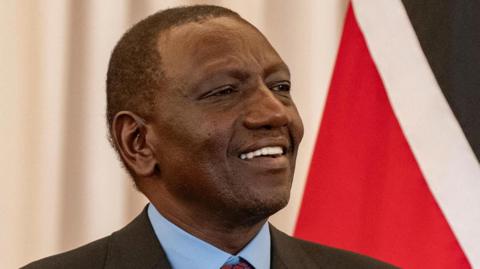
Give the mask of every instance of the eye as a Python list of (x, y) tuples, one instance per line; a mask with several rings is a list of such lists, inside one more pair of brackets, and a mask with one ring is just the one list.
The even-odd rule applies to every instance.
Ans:
[(282, 92), (289, 92), (291, 87), (290, 82), (288, 81), (284, 81), (280, 82), (274, 84), (269, 88), (273, 91)]
[(233, 93), (234, 91), (233, 87), (229, 86), (225, 86), (227, 87), (222, 87), (222, 88), (216, 91), (211, 95), (215, 96), (219, 96), (226, 95)]
[(236, 90), (233, 85), (225, 85), (208, 92), (201, 97), (201, 98), (218, 97), (225, 96), (233, 93), (237, 91)]

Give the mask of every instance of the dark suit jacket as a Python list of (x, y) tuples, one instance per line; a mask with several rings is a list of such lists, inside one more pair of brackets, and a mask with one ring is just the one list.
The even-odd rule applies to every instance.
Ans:
[[(167, 269), (171, 267), (150, 223), (146, 209), (141, 214), (125, 227), (109, 236), (73, 250), (34, 262), (24, 267), (26, 269), (55, 269), (59, 268), (78, 269), (125, 269), (129, 268), (142, 269)], [(349, 252), (315, 244), (293, 238), (270, 226), (272, 244), (271, 255), (271, 269), (336, 268), (360, 269), (365, 268), (396, 268), (392, 266), (367, 257)]]

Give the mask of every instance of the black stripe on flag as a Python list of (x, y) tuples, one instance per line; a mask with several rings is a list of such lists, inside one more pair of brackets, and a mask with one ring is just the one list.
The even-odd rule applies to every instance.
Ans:
[(427, 0), (402, 0), (414, 29), (431, 68), (440, 87), (457, 119), (477, 158), (480, 162), (480, 0), (461, 0), (449, 1)]

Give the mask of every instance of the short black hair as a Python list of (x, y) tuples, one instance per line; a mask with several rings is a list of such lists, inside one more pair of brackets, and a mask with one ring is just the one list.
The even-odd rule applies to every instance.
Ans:
[(218, 17), (233, 17), (245, 21), (235, 12), (223, 7), (208, 5), (194, 5), (173, 8), (160, 11), (148, 17), (137, 23), (128, 30), (118, 42), (112, 52), (107, 73), (106, 86), (107, 104), (106, 115), (109, 132), (112, 137), (112, 123), (115, 116), (118, 112), (125, 110), (131, 111), (143, 117), (147, 117), (154, 107), (156, 94), (161, 87), (164, 76), (161, 65), (160, 49), (157, 42), (161, 33), (173, 27), (192, 22), (197, 22)]

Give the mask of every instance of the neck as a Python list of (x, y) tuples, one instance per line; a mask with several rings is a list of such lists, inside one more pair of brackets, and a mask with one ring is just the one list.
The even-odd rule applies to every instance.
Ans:
[(226, 218), (221, 214), (212, 212), (208, 212), (187, 206), (183, 206), (177, 203), (172, 203), (170, 199), (165, 199), (165, 195), (161, 197), (155, 196), (153, 197), (148, 197), (151, 202), (160, 213), (171, 222), (192, 235), (228, 253), (234, 255), (241, 251), (257, 234), (267, 219), (265, 218), (256, 221), (252, 220), (246, 223), (242, 223), (232, 219)]

